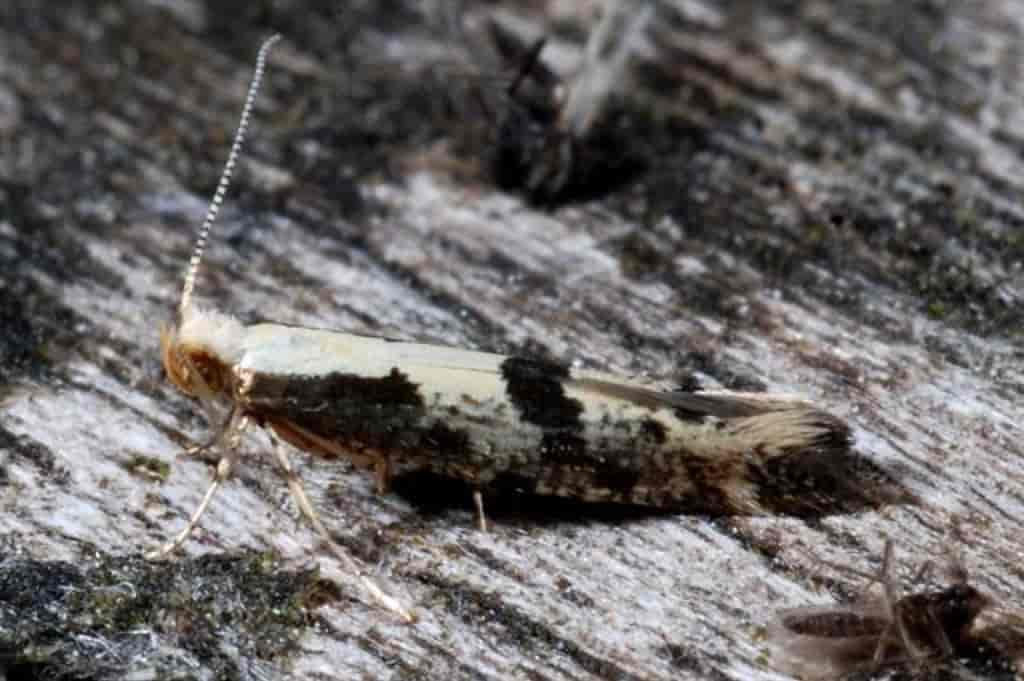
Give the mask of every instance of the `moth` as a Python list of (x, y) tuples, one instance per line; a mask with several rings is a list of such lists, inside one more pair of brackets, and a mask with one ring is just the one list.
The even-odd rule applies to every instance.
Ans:
[[(951, 570), (951, 583), (945, 587), (900, 595), (893, 574), (893, 542), (887, 539), (879, 572), (870, 578), (869, 586), (880, 585), (881, 591), (867, 591), (854, 603), (838, 606), (807, 607), (781, 611), (768, 630), (768, 637), (778, 654), (778, 664), (783, 670), (804, 678), (835, 678), (859, 671), (877, 671), (884, 667), (951, 659), (970, 639), (975, 620), (993, 601), (969, 583), (967, 570), (958, 562)], [(914, 584), (925, 583), (933, 564), (928, 560), (913, 579)]]
[(506, 89), (506, 105), (502, 108), (491, 163), (497, 185), (506, 189), (521, 189), (534, 204), (551, 205), (576, 196), (599, 193), (603, 188), (618, 185), (644, 165), (644, 159), (631, 148), (628, 133), (603, 117), (612, 93), (621, 83), (627, 59), (653, 14), (653, 5), (647, 0), (611, 0), (604, 5), (604, 15), (589, 35), (581, 62), (572, 78), (564, 82), (543, 61), (541, 57), (547, 39), (542, 37), (524, 49), (518, 38), (505, 31), (496, 22), (490, 25), (493, 42), (505, 59), (520, 62), (519, 72)]
[(282, 442), (325, 460), (344, 459), (373, 472), (381, 492), (393, 476), (418, 469), (465, 482), (472, 490), (481, 529), (486, 529), (482, 492), (497, 488), (597, 502), (616, 502), (716, 514), (772, 512), (764, 491), (771, 482), (770, 467), (809, 455), (842, 455), (850, 445), (850, 430), (843, 421), (796, 397), (723, 391), (663, 392), (632, 380), (598, 372), (578, 371), (552, 362), (275, 323), (246, 324), (234, 317), (194, 303), (193, 293), (205, 247), (238, 157), (270, 48), (280, 39), (275, 35), (262, 45), (233, 145), (198, 236), (185, 278), (176, 320), (161, 331), (163, 369), (176, 387), (199, 402), (211, 417), (226, 411), (222, 424), (199, 450), (219, 453), (215, 477), (185, 528), (154, 556), (176, 550), (193, 531), (217, 490), (241, 458), (242, 433), (254, 424), (269, 436), (275, 457), (301, 512), (331, 550), (381, 604), (409, 620), (412, 614), (369, 580), (347, 554), (330, 539), (290, 463)]

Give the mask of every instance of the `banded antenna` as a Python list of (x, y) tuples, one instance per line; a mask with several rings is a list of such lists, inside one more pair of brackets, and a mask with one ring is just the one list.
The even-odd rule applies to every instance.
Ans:
[(210, 231), (215, 221), (229, 185), (248, 125), (252, 107), (262, 81), (267, 56), (270, 50), (281, 38), (281, 34), (274, 34), (263, 42), (257, 56), (255, 70), (246, 97), (243, 109), (228, 158), (223, 169), (215, 192), (210, 202), (190, 260), (184, 284), (178, 315), (182, 317), (190, 305), (196, 277)]

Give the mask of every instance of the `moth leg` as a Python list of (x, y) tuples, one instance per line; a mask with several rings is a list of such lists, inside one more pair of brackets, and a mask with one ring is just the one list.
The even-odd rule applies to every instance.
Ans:
[(357, 564), (331, 537), (326, 527), (322, 524), (305, 491), (300, 478), (294, 470), (279, 440), (270, 429), (267, 429), (276, 460), (284, 475), (290, 491), (302, 514), (346, 570), (357, 576), (362, 585), (371, 596), (375, 600), (384, 608), (395, 613), (410, 624), (415, 621), (415, 616), (395, 599), (384, 592), (371, 580)]
[(473, 492), (473, 499), (477, 513), (478, 527), (481, 532), (488, 532), (488, 525), (484, 509), (483, 496), (481, 489), (475, 489)]
[[(190, 446), (185, 448), (183, 454), (189, 457), (194, 457), (202, 455), (206, 459), (205, 455), (224, 439), (230, 432), (235, 423), (237, 408), (232, 407), (227, 416), (222, 423), (207, 440), (195, 445)], [(208, 413), (211, 422), (215, 422), (216, 418), (212, 413)]]
[(391, 467), (389, 458), (385, 457), (377, 460), (375, 464), (376, 492), (382, 496), (388, 492), (390, 485)]
[(233, 412), (232, 419), (218, 438), (226, 433), (229, 441), (223, 456), (218, 462), (213, 479), (200, 503), (193, 513), (185, 528), (169, 542), (161, 548), (147, 553), (145, 557), (152, 560), (164, 557), (179, 549), (191, 535), (211, 502), (217, 490), (230, 475), (232, 467), (238, 459), (238, 451), (242, 435), (248, 424), (248, 416), (237, 417)]

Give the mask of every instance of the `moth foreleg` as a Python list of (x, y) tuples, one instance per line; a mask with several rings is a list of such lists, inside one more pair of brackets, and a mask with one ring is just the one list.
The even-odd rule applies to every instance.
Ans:
[(213, 479), (200, 503), (193, 513), (184, 529), (162, 548), (146, 553), (146, 559), (155, 559), (163, 557), (172, 553), (181, 547), (198, 525), (201, 518), (211, 502), (217, 490), (230, 475), (232, 467), (238, 458), (238, 451), (242, 435), (249, 422), (248, 416), (237, 417), (237, 413), (233, 411), (232, 416), (221, 433), (217, 435), (215, 442), (220, 440), (226, 434), (228, 441), (224, 454), (218, 462)]
[(320, 537), (323, 542), (348, 571), (357, 576), (362, 585), (372, 597), (384, 608), (397, 614), (409, 623), (416, 621), (415, 616), (395, 599), (380, 589), (364, 572), (357, 564), (331, 537), (328, 531), (319, 518), (305, 491), (300, 478), (293, 468), (281, 442), (270, 429), (267, 429), (276, 460), (281, 469), (293, 498), (303, 515)]
[[(206, 455), (224, 439), (229, 436), (236, 419), (237, 408), (233, 407), (229, 412), (220, 427), (216, 428), (211, 436), (206, 440), (200, 443), (185, 448), (183, 454), (189, 457), (196, 457), (201, 456), (207, 459)], [(216, 418), (211, 409), (208, 414), (210, 422), (215, 422)]]

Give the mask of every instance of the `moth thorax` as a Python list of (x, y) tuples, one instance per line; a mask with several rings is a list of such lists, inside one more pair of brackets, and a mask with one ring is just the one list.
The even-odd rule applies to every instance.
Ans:
[(182, 392), (205, 401), (214, 399), (222, 395), (230, 396), (233, 386), (233, 374), (229, 365), (210, 349), (187, 342), (182, 342), (176, 328), (164, 328), (161, 333), (161, 349), (164, 368), (169, 378)]

